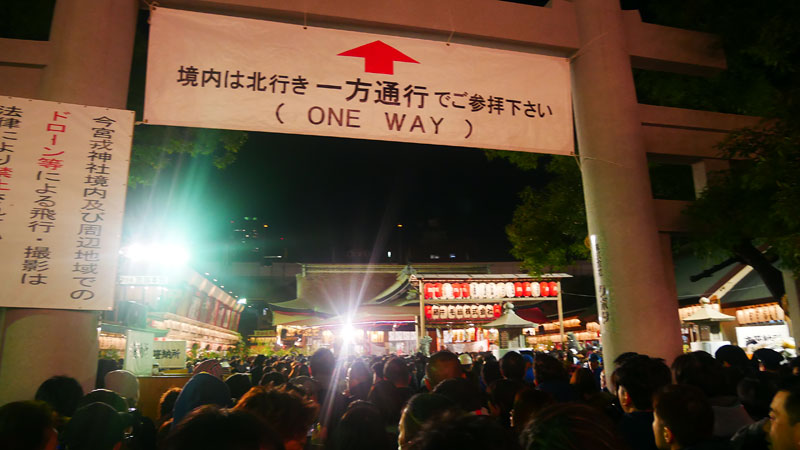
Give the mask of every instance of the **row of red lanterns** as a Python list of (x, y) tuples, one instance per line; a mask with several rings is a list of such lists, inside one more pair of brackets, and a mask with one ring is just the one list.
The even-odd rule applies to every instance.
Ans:
[(483, 298), (548, 297), (558, 296), (558, 282), (538, 282), (474, 283), (423, 283), (424, 299), (448, 299), (471, 298), (479, 299)]

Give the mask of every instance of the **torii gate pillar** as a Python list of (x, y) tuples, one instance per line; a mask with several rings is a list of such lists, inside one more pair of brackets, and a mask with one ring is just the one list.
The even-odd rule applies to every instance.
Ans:
[(572, 60), (573, 101), (589, 233), (593, 246), (593, 256), (604, 357), (608, 368), (613, 360), (623, 352), (634, 351), (665, 359), (668, 363), (681, 353), (680, 326), (677, 303), (671, 292), (673, 288), (667, 280), (652, 197), (646, 155), (623, 20), (618, 0), (576, 0), (574, 4), (581, 48)]
[[(118, 0), (98, 2), (93, 0), (58, 0), (55, 6), (50, 38), (52, 58), (45, 69), (37, 98), (45, 100), (124, 109), (127, 97), (129, 76), (132, 60), (138, 5), (135, 0)], [(33, 399), (37, 386), (53, 375), (66, 375), (77, 379), (87, 393), (94, 388), (98, 355), (98, 312), (23, 308), (0, 308), (0, 405), (13, 401)]]

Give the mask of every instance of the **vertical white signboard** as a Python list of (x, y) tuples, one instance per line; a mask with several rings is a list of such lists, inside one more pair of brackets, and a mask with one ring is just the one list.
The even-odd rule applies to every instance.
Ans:
[(0, 306), (11, 307), (99, 310), (112, 308), (132, 136), (134, 113), (130, 111), (0, 96), (0, 280)]
[(131, 330), (127, 330), (126, 335), (127, 340), (126, 347), (124, 365), (124, 369), (129, 371), (137, 375), (151, 375), (154, 361), (154, 333)]

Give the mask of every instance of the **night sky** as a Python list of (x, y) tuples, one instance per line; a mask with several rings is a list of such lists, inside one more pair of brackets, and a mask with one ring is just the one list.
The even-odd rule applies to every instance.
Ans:
[[(521, 189), (540, 180), (536, 174), (522, 171), (503, 160), (489, 161), (483, 150), (387, 142), (253, 132), (234, 164), (223, 170), (215, 169), (207, 158), (178, 157), (167, 168), (161, 171), (152, 185), (130, 189), (127, 206), (126, 239), (158, 239), (183, 240), (192, 247), (198, 265), (208, 258), (218, 258), (231, 229), (230, 220), (252, 215), (269, 225), (267, 237), (283, 246), (290, 260), (301, 262), (348, 262), (347, 250), (371, 251), (392, 248), (397, 252), (398, 233), (402, 232), (405, 247), (415, 249), (407, 258), (417, 262), (428, 259), (436, 243), (446, 243), (445, 248), (456, 252), (460, 261), (512, 260), (504, 228), (510, 221)], [(430, 252), (422, 242), (430, 243)]]

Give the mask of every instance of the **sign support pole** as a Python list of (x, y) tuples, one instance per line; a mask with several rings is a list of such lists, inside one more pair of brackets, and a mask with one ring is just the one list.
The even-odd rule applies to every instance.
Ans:
[(561, 335), (562, 350), (566, 350), (566, 343), (564, 327), (563, 307), (562, 298), (561, 287), (561, 283), (559, 280), (558, 285), (557, 306), (559, 322), (560, 337)]

